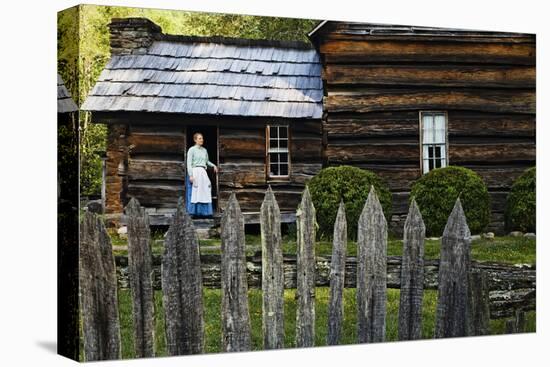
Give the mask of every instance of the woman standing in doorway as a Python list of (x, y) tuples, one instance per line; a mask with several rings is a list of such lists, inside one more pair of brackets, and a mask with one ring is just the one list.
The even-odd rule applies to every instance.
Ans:
[(215, 173), (219, 172), (217, 166), (209, 161), (207, 149), (203, 147), (204, 141), (203, 135), (197, 131), (193, 136), (195, 145), (190, 148), (187, 153), (186, 196), (186, 208), (188, 213), (192, 216), (200, 217), (211, 216), (213, 212), (211, 190), (211, 183), (206, 171), (207, 166), (213, 167)]

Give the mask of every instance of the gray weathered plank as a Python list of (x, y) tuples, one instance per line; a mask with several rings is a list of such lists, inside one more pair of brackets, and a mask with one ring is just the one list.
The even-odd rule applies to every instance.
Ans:
[(387, 260), (387, 223), (380, 203), (374, 188), (372, 185), (358, 223), (358, 238), (357, 245), (358, 249), (357, 270), (358, 343), (370, 342), (383, 342), (385, 337), (386, 300), (387, 296), (386, 274)]
[(330, 292), (329, 311), (328, 324), (327, 345), (339, 345), (343, 322), (343, 313), (344, 311), (343, 298), (345, 275), (347, 241), (347, 224), (345, 212), (345, 205), (341, 199), (334, 226), (332, 255), (331, 259), (330, 282)]
[(526, 324), (525, 312), (523, 310), (519, 309), (514, 311), (514, 318), (506, 321), (506, 332), (507, 334), (518, 333), (523, 333), (525, 332)]
[(468, 335), (475, 336), (490, 334), (490, 327), (489, 322), (490, 318), (488, 278), (487, 273), (482, 270), (471, 269), (469, 276), (470, 307), (469, 328)]
[(307, 347), (314, 346), (315, 338), (315, 243), (316, 231), (315, 210), (308, 187), (306, 186), (302, 195), (302, 199), (296, 213), (297, 241), (297, 279), (296, 302), (297, 306), (296, 319), (296, 347)]
[(263, 318), (262, 324), (264, 349), (278, 349), (284, 347), (284, 282), (283, 259), (281, 240), (281, 227), (279, 207), (270, 185), (269, 186), (262, 204), (260, 214), (260, 220), (262, 251), (262, 287), (263, 295), (262, 312)]
[(150, 231), (148, 215), (140, 205), (137, 199), (132, 198), (125, 209), (125, 213), (128, 219), (128, 267), (130, 286), (132, 297), (132, 307), (134, 335), (134, 344), (135, 356), (138, 358), (154, 357), (154, 310), (152, 276), (152, 263), (150, 243)]
[(246, 274), (245, 241), (244, 230), (244, 219), (234, 192), (232, 192), (221, 220), (221, 263), (222, 315), (222, 349), (227, 352), (246, 351), (251, 350), (251, 328), (248, 301), (248, 288)]
[(403, 251), (401, 267), (401, 284), (399, 312), (398, 335), (399, 340), (414, 340), (422, 338), (422, 307), (424, 284), (424, 252), (425, 226), (420, 212), (415, 200), (413, 199), (411, 203), (404, 227), (404, 234)]
[(198, 354), (204, 352), (204, 322), (202, 278), (198, 236), (195, 231), (192, 220), (184, 208), (183, 199), (180, 198), (176, 212), (166, 236), (164, 252), (162, 258), (161, 274), (163, 295), (163, 301), (165, 313), (165, 327), (167, 350), (169, 355)]
[(120, 323), (119, 319), (117, 295), (117, 280), (115, 272), (115, 266), (110, 239), (103, 222), (95, 213), (86, 212), (81, 226), (80, 249), (80, 285), (84, 347), (84, 357), (86, 361), (121, 359)]
[(470, 249), (471, 235), (459, 197), (447, 221), (441, 241), (441, 248), (439, 272), (438, 299), (436, 314), (435, 337), (438, 338), (468, 336), (469, 303), (469, 289)]

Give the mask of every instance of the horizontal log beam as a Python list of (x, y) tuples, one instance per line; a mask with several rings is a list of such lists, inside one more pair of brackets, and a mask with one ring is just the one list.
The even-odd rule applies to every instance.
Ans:
[(325, 69), (325, 77), (328, 85), (327, 89), (330, 91), (332, 85), (374, 85), (413, 86), (486, 87), (507, 88), (534, 88), (536, 80), (535, 66), (505, 66), (439, 65), (356, 65), (328, 64)]
[(128, 178), (131, 180), (154, 180), (158, 179), (169, 180), (185, 180), (185, 167), (183, 161), (159, 160), (151, 160), (129, 159), (128, 164)]
[(516, 167), (502, 166), (492, 166), (470, 165), (465, 165), (465, 167), (471, 169), (480, 175), (490, 190), (506, 189), (510, 189), (513, 183), (526, 169), (530, 168), (530, 165)]
[(179, 153), (183, 155), (185, 151), (185, 139), (179, 134), (174, 135), (162, 134), (157, 135), (137, 133), (131, 133), (128, 140), (130, 155), (133, 153), (171, 153), (169, 154)]
[(253, 136), (247, 135), (237, 137), (230, 137), (220, 134), (219, 141), (219, 152), (220, 156), (225, 158), (237, 157), (244, 158), (242, 157), (251, 158), (261, 158), (265, 157), (265, 135), (257, 134)]
[(329, 140), (326, 150), (329, 163), (342, 163), (361, 162), (365, 163), (372, 162), (391, 162), (395, 164), (411, 162), (420, 164), (420, 150), (419, 145), (414, 143), (410, 144), (388, 144), (384, 143), (356, 144), (339, 144), (341, 145), (331, 144)]
[[(220, 188), (219, 202), (219, 206), (223, 211), (226, 206), (231, 192), (235, 192), (238, 201), (240, 206), (243, 211), (250, 211), (259, 212), (268, 185), (262, 188), (251, 188), (228, 190)], [(286, 183), (282, 182), (283, 187), (272, 184), (273, 192), (281, 210), (296, 210), (302, 193), (303, 187), (298, 186), (292, 187), (290, 182)]]
[(431, 91), (419, 90), (353, 90), (340, 94), (335, 94), (324, 97), (324, 107), (329, 113), (340, 112), (366, 112), (388, 110), (437, 109), (469, 110), (502, 113), (515, 113), (534, 114), (536, 100), (534, 91), (483, 90), (435, 90)]
[(508, 115), (485, 113), (476, 113), (461, 111), (448, 111), (448, 132), (450, 140), (456, 136), (461, 136), (470, 137), (474, 136), (517, 137), (534, 137), (536, 129), (536, 116), (523, 114), (508, 114)]
[(532, 143), (514, 143), (492, 144), (449, 144), (448, 150), (449, 156), (449, 162), (454, 165), (455, 164), (476, 163), (499, 162), (530, 161), (534, 162), (536, 158), (536, 148), (534, 140)]
[(325, 63), (338, 62), (360, 61), (385, 62), (401, 62), (405, 61), (428, 62), (440, 62), (504, 64), (535, 65), (535, 43), (520, 43), (516, 44), (496, 43), (485, 44), (448, 42), (412, 41), (405, 42), (393, 41), (364, 40), (356, 41), (328, 40), (320, 45), (320, 51), (325, 58)]

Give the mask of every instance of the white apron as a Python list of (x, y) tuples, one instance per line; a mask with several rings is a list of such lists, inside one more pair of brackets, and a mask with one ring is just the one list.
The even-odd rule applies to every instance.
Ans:
[(211, 182), (204, 167), (193, 167), (193, 178), (191, 196), (191, 203), (209, 203), (212, 201), (211, 194)]

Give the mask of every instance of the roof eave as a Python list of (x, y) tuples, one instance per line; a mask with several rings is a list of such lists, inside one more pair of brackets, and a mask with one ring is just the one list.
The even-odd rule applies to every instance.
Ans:
[(311, 40), (314, 35), (330, 21), (328, 20), (322, 20), (324, 21), (320, 21), (311, 31), (307, 33), (307, 37)]

